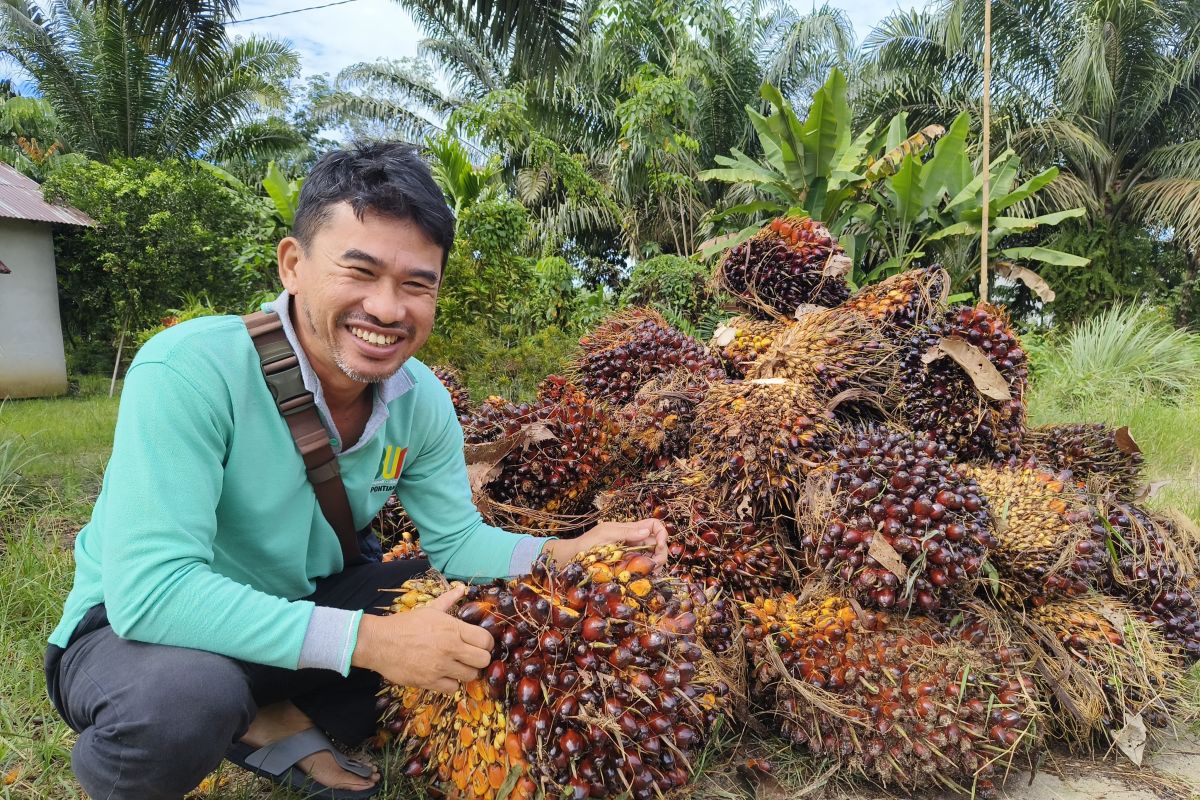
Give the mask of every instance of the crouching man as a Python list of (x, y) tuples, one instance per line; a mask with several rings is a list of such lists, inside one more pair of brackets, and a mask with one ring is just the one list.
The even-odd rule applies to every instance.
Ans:
[[(46, 654), (46, 678), (53, 705), (79, 735), (71, 757), (75, 774), (90, 797), (117, 800), (181, 799), (225, 758), (317, 797), (358, 798), (378, 791), (378, 770), (346, 758), (329, 739), (353, 746), (373, 733), (380, 676), (396, 683), (450, 692), (489, 663), (491, 635), (446, 613), (463, 591), (450, 591), (429, 607), (394, 617), (378, 615), (392, 589), (429, 566), (425, 561), (347, 563), (340, 540), (321, 509), (301, 455), (263, 375), (258, 353), (240, 317), (201, 318), (165, 330), (142, 348), (126, 376), (112, 453), (91, 520), (77, 538), (75, 581)], [(407, 146), (377, 143), (323, 157), (303, 185), (292, 235), (278, 244), (278, 270), (285, 290), (270, 307), (297, 356), (304, 388), (311, 392), (343, 480), (355, 531), (365, 529), (393, 491), (414, 521), (431, 564), (452, 578), (483, 579), (524, 573), (543, 550), (562, 561), (589, 546), (614, 541), (655, 544), (656, 561), (666, 560), (665, 531), (658, 521), (601, 524), (576, 541), (521, 536), (485, 525), (472, 503), (463, 455), (463, 437), (447, 392), (428, 368), (413, 357), (432, 332), (439, 288), (454, 234), (454, 219), (426, 165)]]

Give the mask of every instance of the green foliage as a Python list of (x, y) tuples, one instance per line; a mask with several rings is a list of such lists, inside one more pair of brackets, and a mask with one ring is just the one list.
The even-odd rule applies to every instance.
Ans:
[(515, 326), (507, 326), (496, 332), (476, 321), (457, 325), (451, 330), (438, 328), (418, 356), (428, 365), (444, 364), (452, 366), (462, 374), (473, 400), (479, 401), (493, 394), (516, 400), (532, 400), (539, 383), (548, 375), (562, 372), (576, 349), (578, 336), (549, 325), (531, 335)]
[(629, 279), (619, 297), (619, 306), (650, 306), (665, 314), (681, 317), (693, 324), (716, 309), (718, 304), (710, 286), (711, 267), (697, 260), (669, 255), (664, 255), (638, 262), (631, 271)]
[(503, 185), (499, 178), (500, 167), (495, 158), (482, 167), (475, 166), (471, 161), (465, 145), (455, 137), (445, 134), (440, 134), (426, 140), (425, 151), (429, 160), (434, 179), (445, 194), (456, 216), (461, 215), (464, 210), (484, 199), (496, 196), (503, 192)]
[(289, 232), (293, 224), (304, 179), (289, 180), (279, 168), (273, 159), (269, 163), (266, 173), (261, 182), (273, 206), (273, 211), (279, 223)]
[(1050, 402), (1063, 408), (1109, 403), (1115, 407), (1124, 407), (1152, 397), (1159, 402), (1195, 401), (1200, 390), (1200, 334), (1173, 327), (1159, 312), (1150, 307), (1116, 304), (1106, 311), (1073, 327), (1051, 350), (1041, 370), (1044, 396)]
[(93, 216), (98, 226), (61, 231), (56, 237), (56, 253), (64, 329), (71, 342), (116, 343), (123, 332), (131, 333), (156, 323), (188, 295), (207, 297), (215, 308), (240, 308), (249, 295), (273, 285), (273, 276), (238, 269), (238, 260), (249, 242), (261, 232), (264, 210), (261, 199), (240, 192), (228, 182), (194, 163), (143, 159), (119, 159), (110, 164), (85, 162), (59, 167), (42, 188), (48, 198), (70, 204)]

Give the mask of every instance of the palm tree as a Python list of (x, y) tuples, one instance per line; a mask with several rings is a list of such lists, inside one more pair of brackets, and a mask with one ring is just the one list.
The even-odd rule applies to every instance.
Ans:
[(234, 18), (239, 5), (238, 0), (98, 0), (88, 0), (89, 7), (104, 12), (118, 9), (131, 19), (136, 20), (142, 44), (152, 53), (172, 62), (179, 71), (186, 73), (210, 72), (220, 64), (222, 51), (226, 42), (224, 25)]
[(244, 126), (261, 121), (264, 109), (281, 108), (286, 99), (282, 79), (298, 70), (298, 56), (288, 45), (257, 37), (222, 44), (211, 67), (180, 73), (171, 62), (147, 52), (137, 22), (118, 4), (94, 12), (80, 0), (54, 0), (44, 12), (37, 2), (0, 1), (0, 51), (11, 57), (33, 77), (39, 92), (54, 110), (64, 142), (72, 150), (102, 161), (115, 156), (177, 157), (202, 156), (222, 151), (222, 142), (233, 138), (264, 154), (296, 146), (296, 136), (280, 129), (260, 129), (257, 136), (248, 137)]

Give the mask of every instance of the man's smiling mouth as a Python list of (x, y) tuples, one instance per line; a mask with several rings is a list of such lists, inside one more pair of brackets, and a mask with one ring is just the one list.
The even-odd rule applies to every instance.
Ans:
[(368, 343), (379, 346), (389, 346), (393, 344), (398, 340), (399, 336), (395, 335), (387, 336), (373, 332), (354, 326), (349, 327), (350, 332), (358, 338)]

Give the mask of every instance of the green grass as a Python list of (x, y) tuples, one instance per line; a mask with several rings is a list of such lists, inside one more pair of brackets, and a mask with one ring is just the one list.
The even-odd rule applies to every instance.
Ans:
[[(57, 620), (72, 578), (71, 544), (75, 532), (86, 522), (110, 448), (118, 401), (108, 398), (106, 379), (82, 380), (79, 395), (50, 400), (10, 401), (0, 406), (0, 798), (64, 800), (83, 796), (69, 769), (73, 734), (59, 719), (46, 698), (41, 664), (46, 638)], [(1154, 503), (1161, 507), (1174, 505), (1200, 521), (1200, 399), (1178, 405), (1126, 398), (1122, 402), (1099, 400), (1065, 409), (1048, 399), (1054, 394), (1041, 389), (1032, 395), (1033, 422), (1094, 421), (1129, 425), (1146, 455), (1151, 480), (1171, 479)], [(293, 796), (228, 766), (216, 776), (226, 782), (202, 796), (216, 800), (282, 800)], [(814, 778), (810, 761), (790, 758), (783, 748), (770, 754), (783, 785), (801, 787)], [(702, 781), (704, 797), (747, 797), (743, 788), (719, 777), (729, 767), (717, 753), (712, 755), (714, 773)], [(389, 787), (382, 796), (413, 796), (412, 787), (399, 777), (401, 764), (388, 753), (382, 764)], [(744, 747), (728, 750), (729, 759), (746, 753)], [(1200, 693), (1200, 670), (1196, 670), (1196, 689)], [(6, 774), (14, 781), (5, 786)]]

